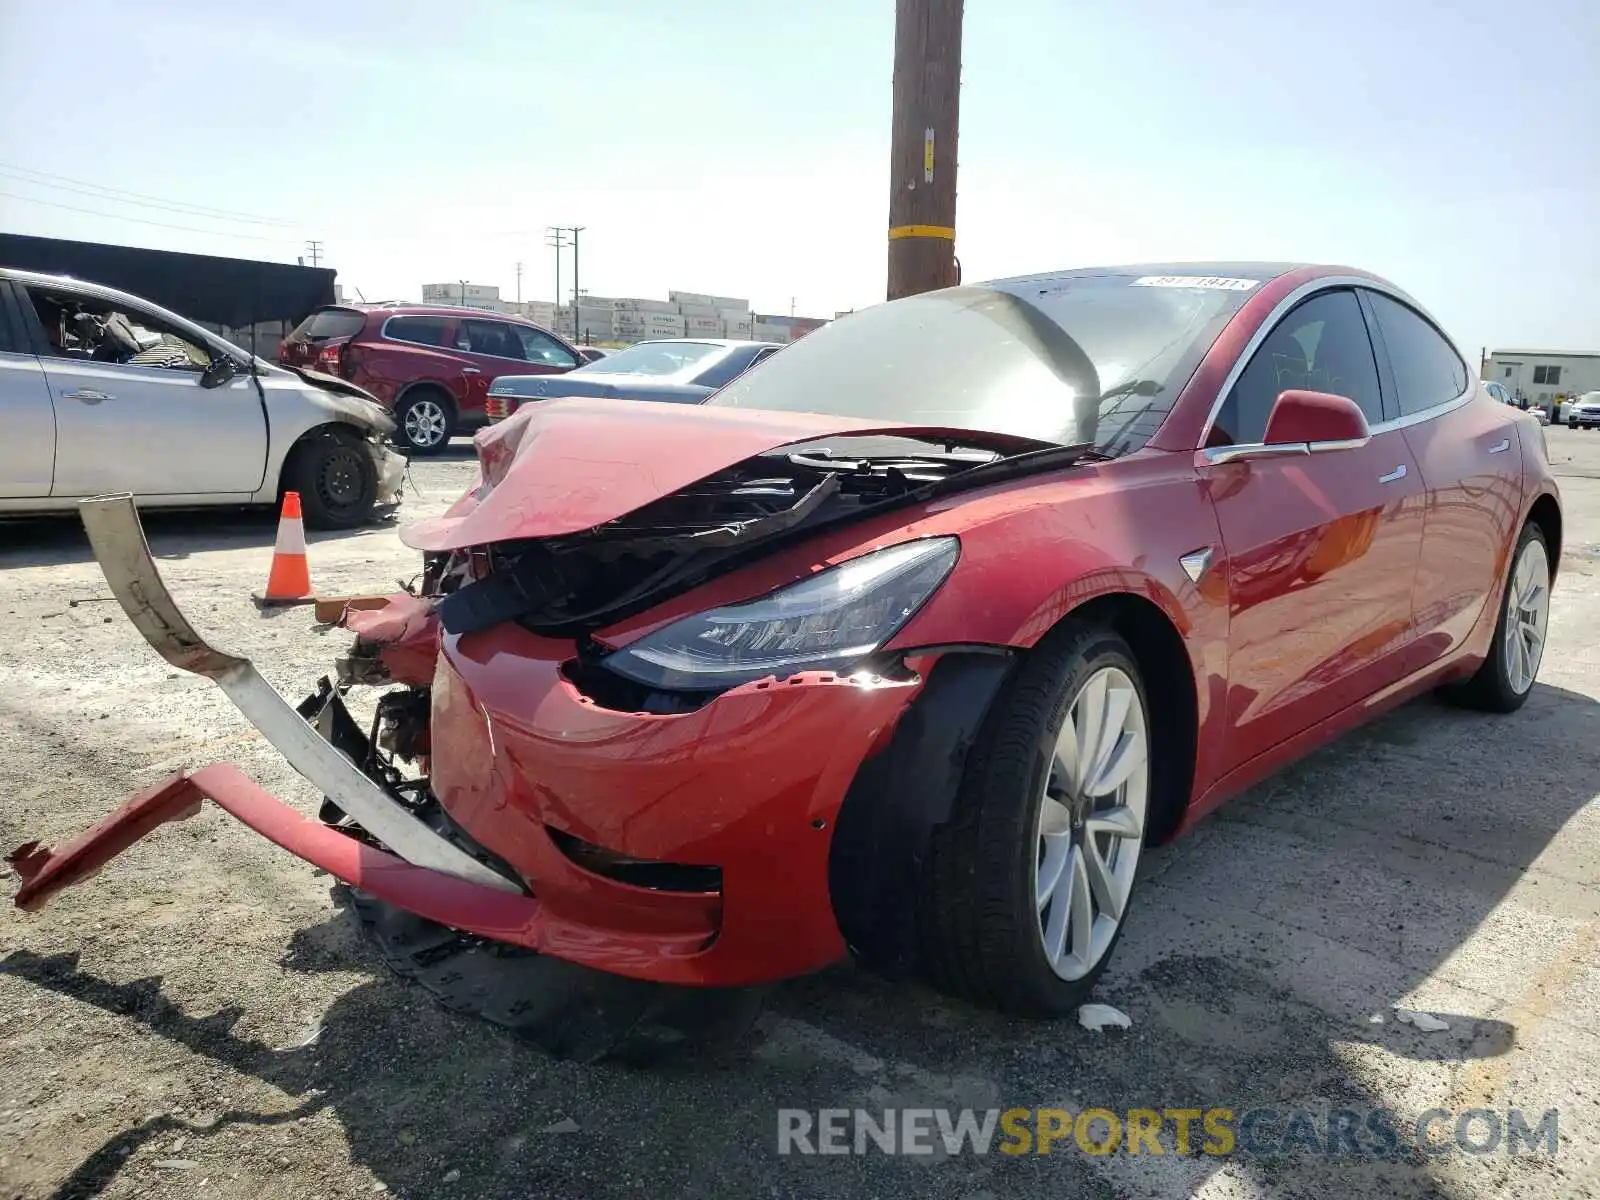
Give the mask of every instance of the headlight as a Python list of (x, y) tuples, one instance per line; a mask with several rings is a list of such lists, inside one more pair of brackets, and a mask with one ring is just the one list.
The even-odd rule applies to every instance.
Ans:
[(899, 631), (946, 578), (959, 556), (959, 541), (951, 536), (907, 542), (855, 558), (753, 601), (707, 611), (675, 622), (606, 657), (605, 665), (617, 673), (650, 686), (678, 690), (718, 690), (774, 674), (808, 670), (838, 670), (874, 652)]

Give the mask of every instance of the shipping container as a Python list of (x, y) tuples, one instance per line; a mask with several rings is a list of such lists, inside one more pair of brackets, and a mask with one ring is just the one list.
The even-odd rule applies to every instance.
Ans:
[(684, 318), (673, 314), (637, 314), (622, 312), (613, 312), (613, 320), (618, 328), (628, 328), (651, 329), (657, 328), (680, 329), (684, 327)]
[(676, 314), (677, 309), (675, 304), (669, 301), (634, 298), (619, 298), (613, 302), (613, 308), (618, 311), (651, 312), (667, 314)]
[(733, 308), (738, 309), (748, 309), (749, 303), (747, 299), (668, 290), (668, 298), (676, 304), (704, 307), (715, 309)]
[(627, 320), (620, 317), (615, 321), (615, 328), (619, 334), (626, 334), (637, 338), (682, 337), (686, 328), (682, 318), (671, 314), (648, 314), (645, 320)]

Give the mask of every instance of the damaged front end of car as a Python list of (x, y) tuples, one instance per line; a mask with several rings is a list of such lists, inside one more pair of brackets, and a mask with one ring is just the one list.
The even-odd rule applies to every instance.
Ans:
[[(491, 960), (516, 977), (585, 963), (626, 980), (689, 987), (764, 982), (851, 950), (878, 963), (906, 963), (905, 895), (927, 827), (947, 809), (965, 750), (1010, 665), (1003, 647), (879, 653), (943, 584), (961, 554), (957, 536), (901, 534), (833, 561), (814, 561), (806, 540), (957, 491), (1071, 464), (1085, 449), (959, 431), (844, 424), (830, 433), (823, 417), (743, 424), (675, 405), (644, 435), (662, 465), (645, 467), (641, 444), (593, 452), (605, 402), (557, 402), (478, 435), (483, 480), (444, 516), (401, 532), (424, 559), (419, 584), (370, 608), (347, 607), (337, 622), (356, 636), (334, 673), (296, 708), (274, 691), (248, 660), (213, 648), (184, 618), (157, 573), (130, 496), (86, 500), (81, 516), (112, 591), (133, 623), (170, 664), (211, 678), (325, 800), (315, 820), (271, 796), (226, 763), (175, 776), (132, 799), (83, 836), (52, 850), (31, 842), (13, 854), (20, 908), (35, 909), (165, 822), (191, 816), (207, 798), (266, 837), (343, 881), (389, 964), (460, 1008), (469, 965)], [(730, 730), (771, 722), (784, 736), (751, 742), (739, 768), (806, 838), (802, 854), (790, 854), (767, 816), (710, 821), (699, 851), (684, 848), (697, 821), (671, 817), (632, 782), (694, 790), (698, 758), (671, 751), (661, 717), (682, 718), (673, 736), (711, 747)], [(819, 914), (792, 947), (771, 936), (785, 909), (764, 909), (729, 927), (728, 894), (787, 871), (797, 885), (761, 901)], [(512, 1014), (527, 1011), (497, 984), (478, 980), (472, 1006)], [(826, 738), (843, 721), (837, 763), (809, 761), (788, 743)], [(628, 1004), (683, 1013), (675, 1001), (639, 992)], [(592, 784), (606, 794), (586, 810), (567, 801)], [(358, 688), (378, 691), (368, 719), (357, 720)], [(786, 564), (764, 584), (741, 583), (781, 559)], [(598, 816), (606, 803), (648, 810)], [(519, 955), (566, 965), (531, 967)]]

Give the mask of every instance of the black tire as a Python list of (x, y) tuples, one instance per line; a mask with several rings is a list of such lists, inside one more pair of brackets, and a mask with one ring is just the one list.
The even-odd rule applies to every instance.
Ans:
[[(412, 455), (429, 455), (439, 453), (446, 447), (457, 428), (458, 418), (453, 400), (443, 390), (433, 387), (416, 387), (406, 393), (395, 410), (396, 430), (394, 436), (397, 445)], [(438, 417), (443, 417), (442, 433), (439, 432)]]
[[(1539, 527), (1531, 521), (1524, 526), (1508, 565), (1508, 573), (1502, 596), (1500, 612), (1488, 656), (1473, 676), (1464, 682), (1441, 689), (1441, 695), (1452, 703), (1481, 711), (1506, 714), (1520, 709), (1531, 694), (1537, 679), (1537, 668), (1526, 689), (1519, 693), (1513, 685), (1505, 646), (1511, 622), (1512, 580), (1529, 542), (1538, 542), (1548, 565), (1548, 546)], [(1547, 571), (1544, 587), (1549, 588), (1549, 576)]]
[(311, 529), (338, 530), (356, 528), (371, 521), (376, 505), (378, 488), (377, 468), (367, 445), (357, 436), (336, 428), (323, 428), (307, 436), (291, 450), (282, 473), (280, 492), (296, 491), (300, 495), (305, 525)]
[[(980, 1004), (1024, 1016), (1059, 1017), (1085, 1002), (1112, 956), (1125, 924), (1128, 908), (1097, 964), (1081, 979), (1066, 981), (1051, 968), (1040, 937), (1033, 880), (1038, 846), (1035, 833), (1057, 735), (1077, 695), (1092, 674), (1107, 666), (1116, 666), (1132, 680), (1150, 730), (1150, 709), (1134, 656), (1123, 638), (1097, 623), (1070, 620), (1057, 627), (1034, 650), (1002, 692), (975, 745), (949, 821), (934, 830), (916, 911), (922, 972), (937, 989)], [(1156, 825), (1161, 795), (1151, 787), (1145, 829)], [(1155, 746), (1148, 755), (1152, 763), (1161, 750)]]

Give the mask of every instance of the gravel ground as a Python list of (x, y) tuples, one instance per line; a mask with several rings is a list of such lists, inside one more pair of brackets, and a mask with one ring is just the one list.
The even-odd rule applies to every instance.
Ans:
[[(1099, 997), (1133, 1017), (1126, 1033), (1007, 1020), (841, 968), (777, 989), (755, 1034), (731, 1063), (639, 1071), (558, 1063), (491, 1027), (451, 1016), (391, 978), (330, 899), (330, 881), (214, 810), (158, 832), (37, 915), (0, 914), (0, 1197), (474, 1197), (614, 1196), (1242, 1197), (1599, 1196), (1596, 1012), (1600, 1010), (1600, 680), (1589, 622), (1600, 544), (1600, 437), (1556, 428), (1549, 438), (1563, 476), (1569, 527), (1541, 685), (1521, 714), (1488, 719), (1421, 700), (1238, 799), (1180, 843), (1148, 855), (1141, 899)], [(72, 522), (0, 526), (0, 673), (12, 683), (0, 697), (0, 848), (73, 835), (127, 794), (175, 770), (225, 758), (307, 809), (317, 799), (208, 682), (167, 669), (120, 614)], [(1406, 1155), (1384, 1162), (1317, 1157), (1087, 1156), (1066, 1142), (1049, 1156), (779, 1157), (778, 1108), (869, 1107), (1251, 1108), (1391, 1108), (1403, 1133), (1428, 1108), (1561, 1109), (1558, 1154)], [(345, 636), (316, 633), (307, 609), (261, 617), (248, 598), (266, 579), (272, 518), (165, 516), (148, 522), (163, 573), (194, 622), (297, 699), (330, 665)], [(312, 540), (313, 581), (322, 592), (378, 590), (415, 571), (416, 561), (387, 528)], [(408, 516), (433, 515), (468, 485), (475, 471), (463, 447), (419, 466)], [(1396, 1004), (1443, 1014), (1450, 1029), (1427, 1034), (1395, 1022)]]

